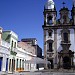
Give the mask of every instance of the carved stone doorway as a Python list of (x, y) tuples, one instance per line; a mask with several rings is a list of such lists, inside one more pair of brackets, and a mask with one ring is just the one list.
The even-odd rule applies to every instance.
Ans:
[(63, 68), (66, 69), (71, 69), (71, 58), (67, 56), (66, 55), (63, 59)]

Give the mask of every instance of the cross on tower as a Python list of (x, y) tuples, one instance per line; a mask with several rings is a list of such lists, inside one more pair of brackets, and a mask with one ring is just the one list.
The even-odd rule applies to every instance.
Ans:
[(65, 2), (62, 3), (63, 5), (64, 8), (66, 3)]
[(75, 8), (75, 0), (73, 0), (73, 4)]

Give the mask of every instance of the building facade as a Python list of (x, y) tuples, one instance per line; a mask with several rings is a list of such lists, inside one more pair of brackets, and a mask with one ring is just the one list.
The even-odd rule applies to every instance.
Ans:
[[(74, 0), (71, 12), (71, 15), (69, 14), (70, 12), (68, 8), (64, 6), (59, 10), (60, 14), (60, 18), (58, 20), (57, 17), (57, 13), (54, 1), (52, 0), (48, 0), (47, 4), (45, 5), (43, 15), (44, 13), (44, 25), (41, 27), (43, 27), (44, 35), (44, 58), (46, 62), (47, 60), (50, 61), (51, 65), (50, 65), (46, 63), (45, 66), (46, 69), (53, 69), (58, 68), (69, 69), (74, 68), (75, 64), (75, 45), (74, 47), (75, 43), (75, 2)], [(63, 3), (64, 5), (64, 2)]]
[[(28, 44), (24, 42), (22, 42), (22, 41), (18, 42), (18, 49), (17, 49), (17, 54), (16, 57), (17, 57), (17, 64), (18, 64), (17, 71), (35, 71), (36, 70), (36, 63), (26, 62), (33, 59), (32, 58), (36, 58), (36, 55), (35, 55), (35, 48)], [(20, 64), (19, 62), (21, 62)], [(21, 62), (22, 59), (22, 62)], [(20, 61), (19, 60), (20, 60)], [(19, 62), (18, 62), (19, 61)], [(22, 65), (22, 66), (21, 66)]]
[[(35, 53), (36, 57), (41, 58), (42, 61), (42, 50), (40, 46), (39, 48), (39, 45), (37, 43), (37, 39), (35, 38), (25, 38), (20, 41), (22, 41), (34, 47), (35, 49)], [(36, 67), (37, 69), (41, 69), (43, 66), (44, 68), (43, 64), (38, 63)]]
[(4, 40), (2, 38), (2, 33), (3, 29), (1, 27), (0, 30), (0, 71), (6, 72), (5, 71), (7, 72), (8, 70), (8, 64), (10, 53), (10, 44)]
[(9, 62), (8, 67), (8, 71), (10, 72), (14, 72), (15, 70), (16, 63), (15, 65), (16, 62), (15, 57), (16, 59), (17, 50), (16, 52), (17, 48), (18, 35), (12, 31), (3, 31), (2, 35), (2, 39), (9, 43), (10, 45), (10, 51), (9, 60), (8, 64)]
[(36, 58), (35, 52), (35, 48), (32, 46), (24, 42), (18, 42), (18, 36), (15, 32), (11, 31), (3, 31), (2, 27), (1, 29), (0, 27), (0, 72), (13, 72), (28, 71), (32, 71), (37, 70), (36, 67), (36, 62), (35, 64), (33, 63), (28, 62), (26, 61), (33, 59), (31, 58)]
[(35, 38), (25, 38), (20, 41), (22, 41), (34, 47), (35, 49), (35, 54), (38, 56), (36, 57), (42, 58), (42, 50), (40, 46), (39, 48), (39, 45), (37, 43), (37, 39)]

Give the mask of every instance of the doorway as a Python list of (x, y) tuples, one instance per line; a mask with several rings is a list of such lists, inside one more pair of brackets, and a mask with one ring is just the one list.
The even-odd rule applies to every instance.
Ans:
[(63, 68), (66, 69), (70, 69), (71, 67), (71, 61), (70, 57), (67, 57), (67, 56), (63, 58)]
[(2, 59), (4, 58), (0, 57), (0, 72), (2, 68)]

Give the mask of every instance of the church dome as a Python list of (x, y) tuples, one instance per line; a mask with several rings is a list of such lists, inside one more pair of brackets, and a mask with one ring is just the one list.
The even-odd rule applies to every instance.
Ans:
[(48, 0), (45, 6), (45, 9), (54, 9), (54, 1), (52, 0)]

